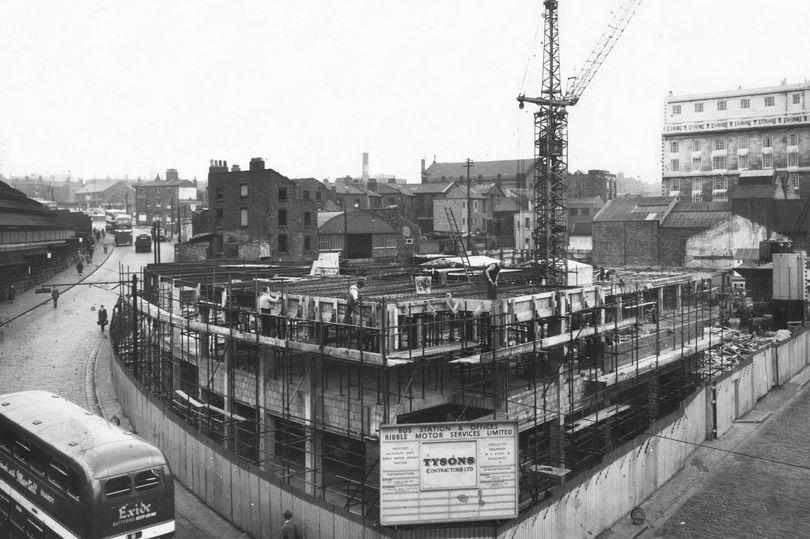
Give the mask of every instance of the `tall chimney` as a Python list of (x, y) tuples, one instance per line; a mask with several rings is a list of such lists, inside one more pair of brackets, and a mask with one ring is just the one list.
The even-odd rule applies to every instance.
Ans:
[(362, 183), (367, 185), (369, 177), (369, 155), (366, 151), (362, 155)]

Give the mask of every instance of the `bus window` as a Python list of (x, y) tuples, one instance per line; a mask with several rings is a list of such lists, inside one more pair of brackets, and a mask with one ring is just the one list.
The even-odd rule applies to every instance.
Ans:
[(13, 446), (13, 454), (16, 459), (23, 463), (27, 463), (29, 459), (30, 453), (30, 444), (25, 441), (17, 439)]
[(126, 495), (131, 491), (131, 481), (129, 476), (122, 476), (110, 479), (106, 482), (105, 489), (105, 494), (107, 498), (116, 497)]
[(10, 519), (12, 526), (18, 531), (18, 535), (23, 535), (25, 527), (26, 516), (26, 512), (23, 507), (18, 504), (14, 504)]
[(12, 502), (10, 498), (4, 493), (0, 490), (0, 522), (4, 522), (9, 515), (12, 506)]
[(50, 482), (61, 489), (66, 491), (67, 481), (67, 469), (59, 463), (51, 461), (46, 472), (47, 477)]
[(47, 467), (46, 460), (43, 454), (35, 447), (33, 447), (29, 455), (29, 465), (32, 471), (36, 472), (39, 475), (44, 475)]
[(136, 490), (140, 491), (150, 489), (160, 485), (160, 476), (157, 470), (154, 469), (146, 471), (140, 472), (135, 476), (134, 485)]
[(79, 475), (74, 470), (69, 470), (68, 472), (66, 489), (69, 496), (78, 501), (80, 498), (82, 487), (82, 481)]
[(13, 436), (11, 432), (6, 428), (0, 425), (0, 449), (10, 454), (13, 443)]
[(27, 517), (26, 526), (26, 538), (35, 539), (44, 538), (44, 527), (41, 521), (34, 516), (29, 514)]

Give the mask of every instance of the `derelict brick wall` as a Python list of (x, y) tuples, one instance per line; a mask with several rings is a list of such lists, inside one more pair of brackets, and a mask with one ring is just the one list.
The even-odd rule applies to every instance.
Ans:
[(659, 265), (658, 254), (658, 227), (657, 222), (648, 222), (595, 222), (593, 230), (593, 264), (608, 267), (637, 266), (650, 266)]

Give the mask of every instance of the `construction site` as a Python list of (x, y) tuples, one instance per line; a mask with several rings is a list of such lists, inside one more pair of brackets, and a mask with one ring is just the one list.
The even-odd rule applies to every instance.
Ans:
[[(346, 319), (347, 290), (357, 276), (308, 277), (302, 269), (206, 263), (151, 265), (140, 275), (121, 273), (121, 296), (112, 328), (118, 356), (150, 393), (194, 429), (268, 475), (307, 494), (374, 521), (379, 513), (379, 434), (381, 425), (435, 422), (515, 420), (519, 426), (519, 489), (521, 510), (539, 503), (567, 481), (596, 464), (610, 451), (645, 431), (651, 423), (671, 412), (701, 383), (735, 366), (749, 337), (727, 328), (732, 300), (728, 273), (636, 271), (613, 275), (611, 280), (578, 287), (536, 287), (525, 271), (506, 272), (497, 299), (482, 299), (482, 283), (464, 279), (417, 292), (409, 268), (378, 269), (366, 275), (361, 304), (354, 318)], [(279, 293), (278, 310), (272, 314), (258, 312), (257, 299), (264, 286)]]

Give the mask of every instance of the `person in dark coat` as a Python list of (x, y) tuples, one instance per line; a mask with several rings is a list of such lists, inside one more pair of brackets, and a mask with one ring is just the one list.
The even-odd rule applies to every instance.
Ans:
[(81, 259), (77, 262), (76, 270), (77, 269), (79, 275), (83, 275), (82, 274), (84, 268), (84, 265)]
[(60, 294), (59, 290), (55, 287), (53, 287), (51, 293), (51, 295), (53, 303), (53, 308), (57, 308), (58, 301)]
[(104, 306), (101, 305), (98, 312), (98, 324), (101, 328), (101, 331), (104, 332), (105, 328), (108, 323), (108, 314)]
[(291, 511), (287, 510), (284, 513), (284, 517), (285, 521), (281, 529), (281, 535), (282, 539), (301, 539), (302, 535), (298, 527), (292, 520), (292, 515)]

